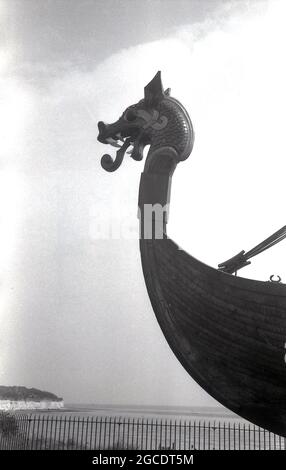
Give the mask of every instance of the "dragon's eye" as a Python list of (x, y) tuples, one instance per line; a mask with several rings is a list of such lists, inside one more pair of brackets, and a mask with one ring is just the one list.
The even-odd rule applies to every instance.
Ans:
[(129, 109), (125, 114), (125, 116), (124, 116), (127, 121), (134, 121), (136, 118), (137, 117), (135, 111), (131, 109)]

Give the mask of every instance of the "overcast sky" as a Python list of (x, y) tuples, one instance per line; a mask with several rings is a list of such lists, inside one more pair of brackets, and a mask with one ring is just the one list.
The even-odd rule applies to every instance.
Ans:
[[(97, 120), (115, 121), (127, 105), (142, 99), (144, 87), (159, 69), (163, 82), (189, 111), (195, 127), (196, 141), (191, 158), (179, 166), (173, 179), (169, 233), (190, 254), (213, 266), (244, 249), (248, 250), (285, 224), (285, 72), (285, 0), (254, 1), (190, 0), (139, 1), (132, 0), (1, 0), (0, 5), (1, 39), (0, 48), (0, 155), (0, 383), (4, 385), (22, 385), (48, 390), (64, 397), (66, 402), (171, 405), (212, 405), (217, 404), (187, 374), (170, 350), (154, 316), (144, 282), (136, 233), (137, 193), (143, 164), (126, 158), (120, 170), (109, 175), (100, 167), (100, 157), (108, 149), (97, 141)], [(285, 257), (286, 249), (284, 242), (256, 259), (241, 275), (266, 280), (274, 273), (286, 280)], [(98, 227), (114, 223), (117, 239), (98, 239)]]

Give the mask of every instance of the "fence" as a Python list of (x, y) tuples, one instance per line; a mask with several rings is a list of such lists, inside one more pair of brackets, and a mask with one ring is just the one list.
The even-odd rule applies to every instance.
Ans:
[(285, 450), (286, 439), (273, 434), (263, 429), (250, 424), (191, 421), (178, 421), (149, 419), (106, 417), (89, 417), (85, 418), (72, 416), (34, 415), (0, 413), (0, 449), (34, 449), (48, 449), (52, 450), (75, 449), (94, 450), (115, 449), (162, 450), (166, 449), (189, 450), (213, 450), (217, 449), (228, 450), (259, 450)]

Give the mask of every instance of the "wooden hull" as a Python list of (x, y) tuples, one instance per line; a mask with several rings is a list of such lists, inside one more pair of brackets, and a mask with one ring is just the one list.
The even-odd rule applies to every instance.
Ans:
[(145, 280), (151, 302), (159, 324), (171, 348), (188, 373), (211, 395), (225, 406), (246, 419), (272, 432), (286, 436), (286, 366), (285, 361), (286, 321), (286, 285), (239, 278), (216, 270), (200, 262), (182, 250), (169, 238), (164, 239), (140, 240), (141, 257)]

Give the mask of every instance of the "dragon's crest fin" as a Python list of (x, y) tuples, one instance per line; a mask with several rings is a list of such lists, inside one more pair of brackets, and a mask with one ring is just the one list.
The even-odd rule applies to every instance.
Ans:
[(161, 78), (161, 71), (158, 71), (151, 81), (145, 86), (144, 91), (144, 96), (145, 104), (149, 107), (154, 107), (164, 96), (164, 91)]

